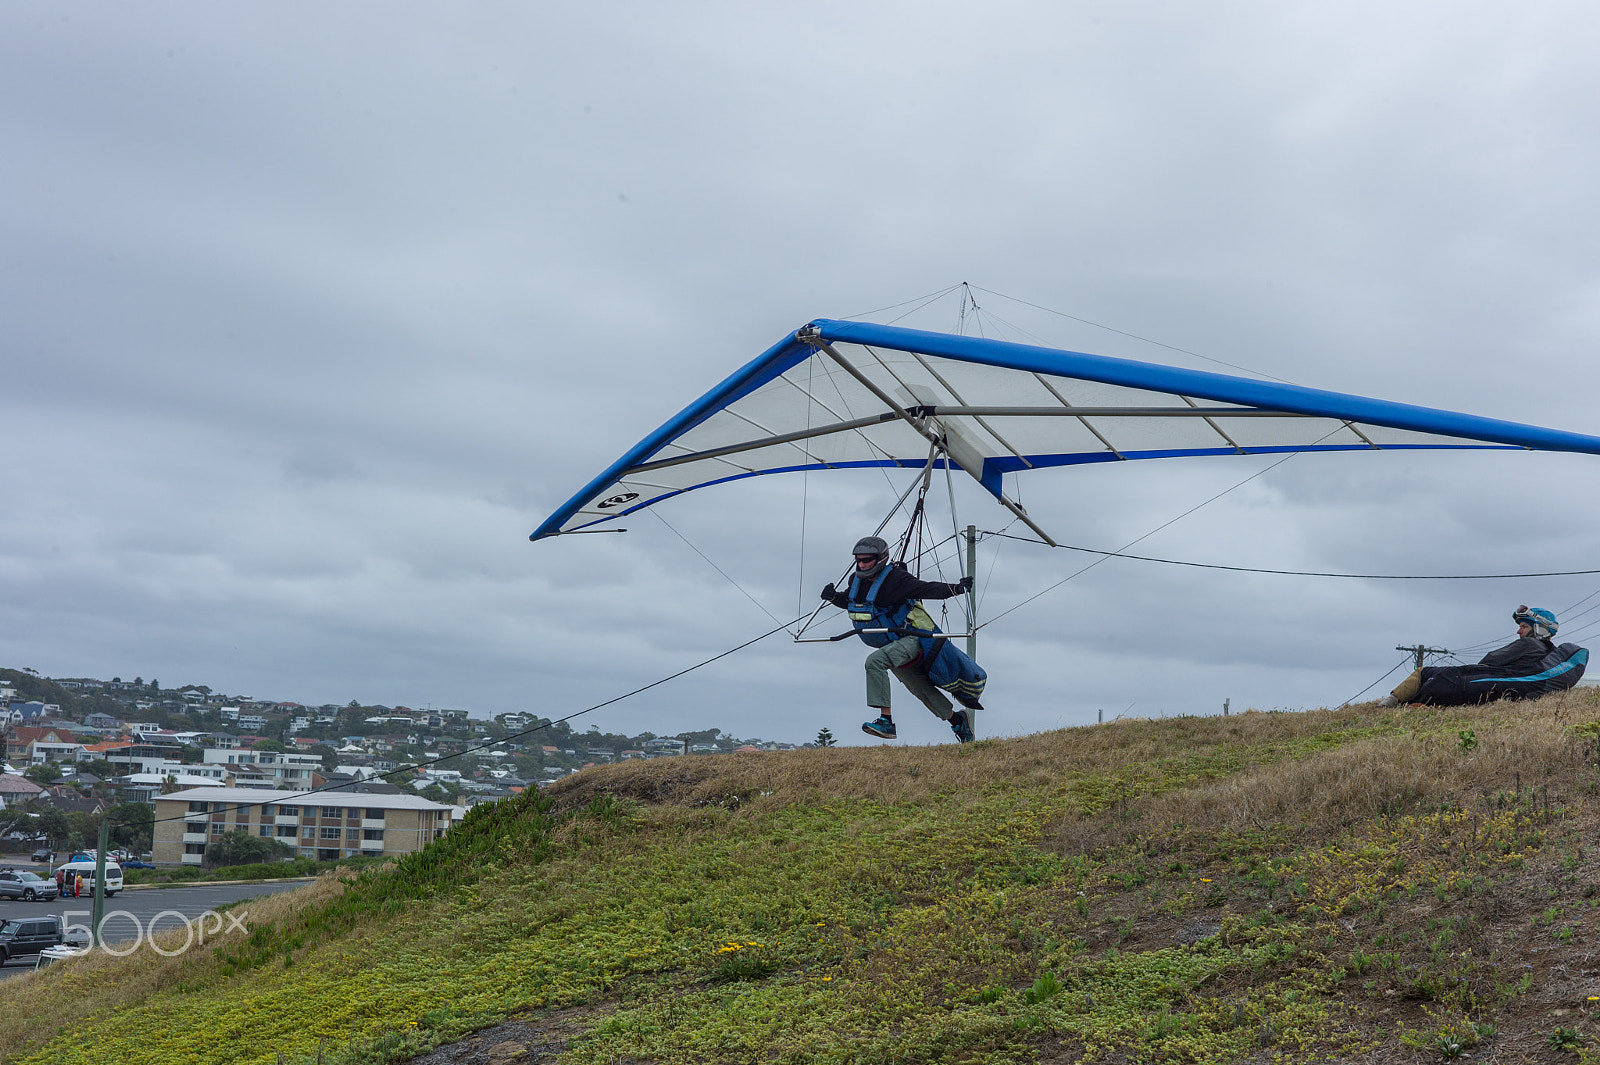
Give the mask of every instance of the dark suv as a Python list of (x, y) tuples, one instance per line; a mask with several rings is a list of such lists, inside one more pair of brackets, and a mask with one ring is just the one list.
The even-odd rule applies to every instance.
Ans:
[(41, 916), (7, 920), (0, 924), (0, 966), (13, 958), (37, 955), (43, 948), (62, 944), (64, 940), (62, 920), (59, 916)]
[(36, 863), (51, 864), (54, 860), (54, 852), (47, 848), (39, 848), (34, 851), (31, 857), (32, 862)]

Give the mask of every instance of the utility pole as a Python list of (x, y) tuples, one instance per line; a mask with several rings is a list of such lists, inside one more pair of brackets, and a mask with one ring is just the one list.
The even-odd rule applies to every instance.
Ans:
[(1416, 669), (1423, 668), (1425, 654), (1449, 654), (1448, 649), (1428, 647), (1420, 644), (1408, 646), (1396, 646), (1396, 650), (1411, 652), (1414, 656)]
[[(977, 629), (976, 606), (976, 555), (977, 533), (976, 526), (969, 524), (965, 531), (965, 573), (973, 582), (973, 586), (968, 593), (968, 619), (967, 656), (976, 662)], [(968, 710), (969, 723), (976, 737), (976, 711)]]
[(103, 921), (105, 893), (105, 865), (108, 846), (109, 813), (102, 813), (98, 839), (98, 847), (96, 857), (90, 932), (91, 946), (102, 946), (100, 927)]

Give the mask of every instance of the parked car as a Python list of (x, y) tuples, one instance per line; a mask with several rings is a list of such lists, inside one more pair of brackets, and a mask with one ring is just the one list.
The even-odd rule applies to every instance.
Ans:
[(39, 848), (32, 853), (31, 860), (36, 863), (50, 864), (55, 860), (55, 852), (47, 848)]
[(36, 955), (46, 948), (60, 945), (65, 941), (62, 918), (55, 916), (41, 916), (7, 920), (0, 924), (0, 966), (14, 958)]
[(120, 862), (119, 864), (124, 868), (147, 869), (153, 869), (157, 867), (152, 864), (142, 860), (134, 859)]
[[(56, 882), (61, 895), (70, 895), (77, 880), (81, 875), (84, 885), (84, 892), (86, 896), (92, 893), (93, 889), (96, 862), (92, 860), (79, 860), (65, 863), (56, 870)], [(105, 895), (108, 899), (123, 889), (123, 873), (121, 867), (114, 862), (107, 861), (105, 865), (106, 880)]]
[(0, 870), (0, 898), (18, 899), (23, 901), (50, 900), (57, 898), (59, 890), (54, 881), (45, 879), (30, 871)]

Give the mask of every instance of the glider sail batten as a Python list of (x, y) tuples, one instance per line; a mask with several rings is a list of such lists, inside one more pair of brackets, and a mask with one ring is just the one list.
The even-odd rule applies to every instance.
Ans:
[(953, 468), (964, 469), (1009, 507), (999, 488), (1003, 473), (1065, 465), (1162, 457), (1386, 449), (1531, 448), (1600, 454), (1599, 438), (1404, 404), (1082, 353), (862, 323), (817, 320), (748, 363), (642, 440), (553, 514), (530, 538), (537, 539), (602, 523), (696, 488), (769, 473), (809, 470), (925, 466), (931, 439), (940, 443)]

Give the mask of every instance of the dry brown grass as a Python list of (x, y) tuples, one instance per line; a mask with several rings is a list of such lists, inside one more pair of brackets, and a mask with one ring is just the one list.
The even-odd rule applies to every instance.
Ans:
[(593, 767), (559, 781), (547, 790), (561, 812), (575, 808), (602, 794), (612, 794), (656, 805), (706, 805), (763, 798), (776, 805), (839, 798), (867, 799), (891, 804), (920, 802), (939, 794), (973, 792), (996, 786), (1049, 786), (1072, 778), (1096, 775), (1175, 758), (1203, 759), (1228, 748), (1271, 748), (1315, 736), (1372, 726), (1385, 714), (1372, 703), (1346, 709), (1160, 720), (1137, 719), (964, 745), (858, 747), (666, 758)]
[[(1593, 718), (1600, 703), (1594, 690), (1578, 690), (1528, 702), (1501, 702), (1472, 707), (1408, 710), (1404, 719), (1415, 730), (1408, 734), (1361, 740), (1302, 758), (1278, 761), (1208, 785), (1137, 798), (1118, 810), (1065, 816), (1055, 831), (1059, 849), (1077, 854), (1136, 837), (1146, 844), (1188, 833), (1275, 831), (1290, 828), (1320, 835), (1391, 811), (1430, 804), (1467, 804), (1483, 794), (1553, 784), (1568, 798), (1593, 776), (1595, 742), (1573, 734), (1572, 725)], [(1459, 732), (1469, 730), (1477, 745), (1467, 750)]]
[[(90, 1014), (134, 1004), (152, 995), (212, 975), (221, 965), (212, 950), (197, 946), (175, 957), (164, 957), (146, 943), (127, 956), (119, 958), (99, 951), (34, 972), (18, 974), (0, 982), (0, 1061), (13, 1061), (39, 1048), (45, 1040)], [(328, 873), (299, 890), (274, 894), (250, 902), (249, 926), (275, 924), (294, 911), (336, 896), (345, 886), (336, 874)], [(160, 932), (155, 941), (165, 950), (175, 951), (185, 942), (185, 932), (175, 928)], [(208, 937), (207, 944), (220, 941)]]

